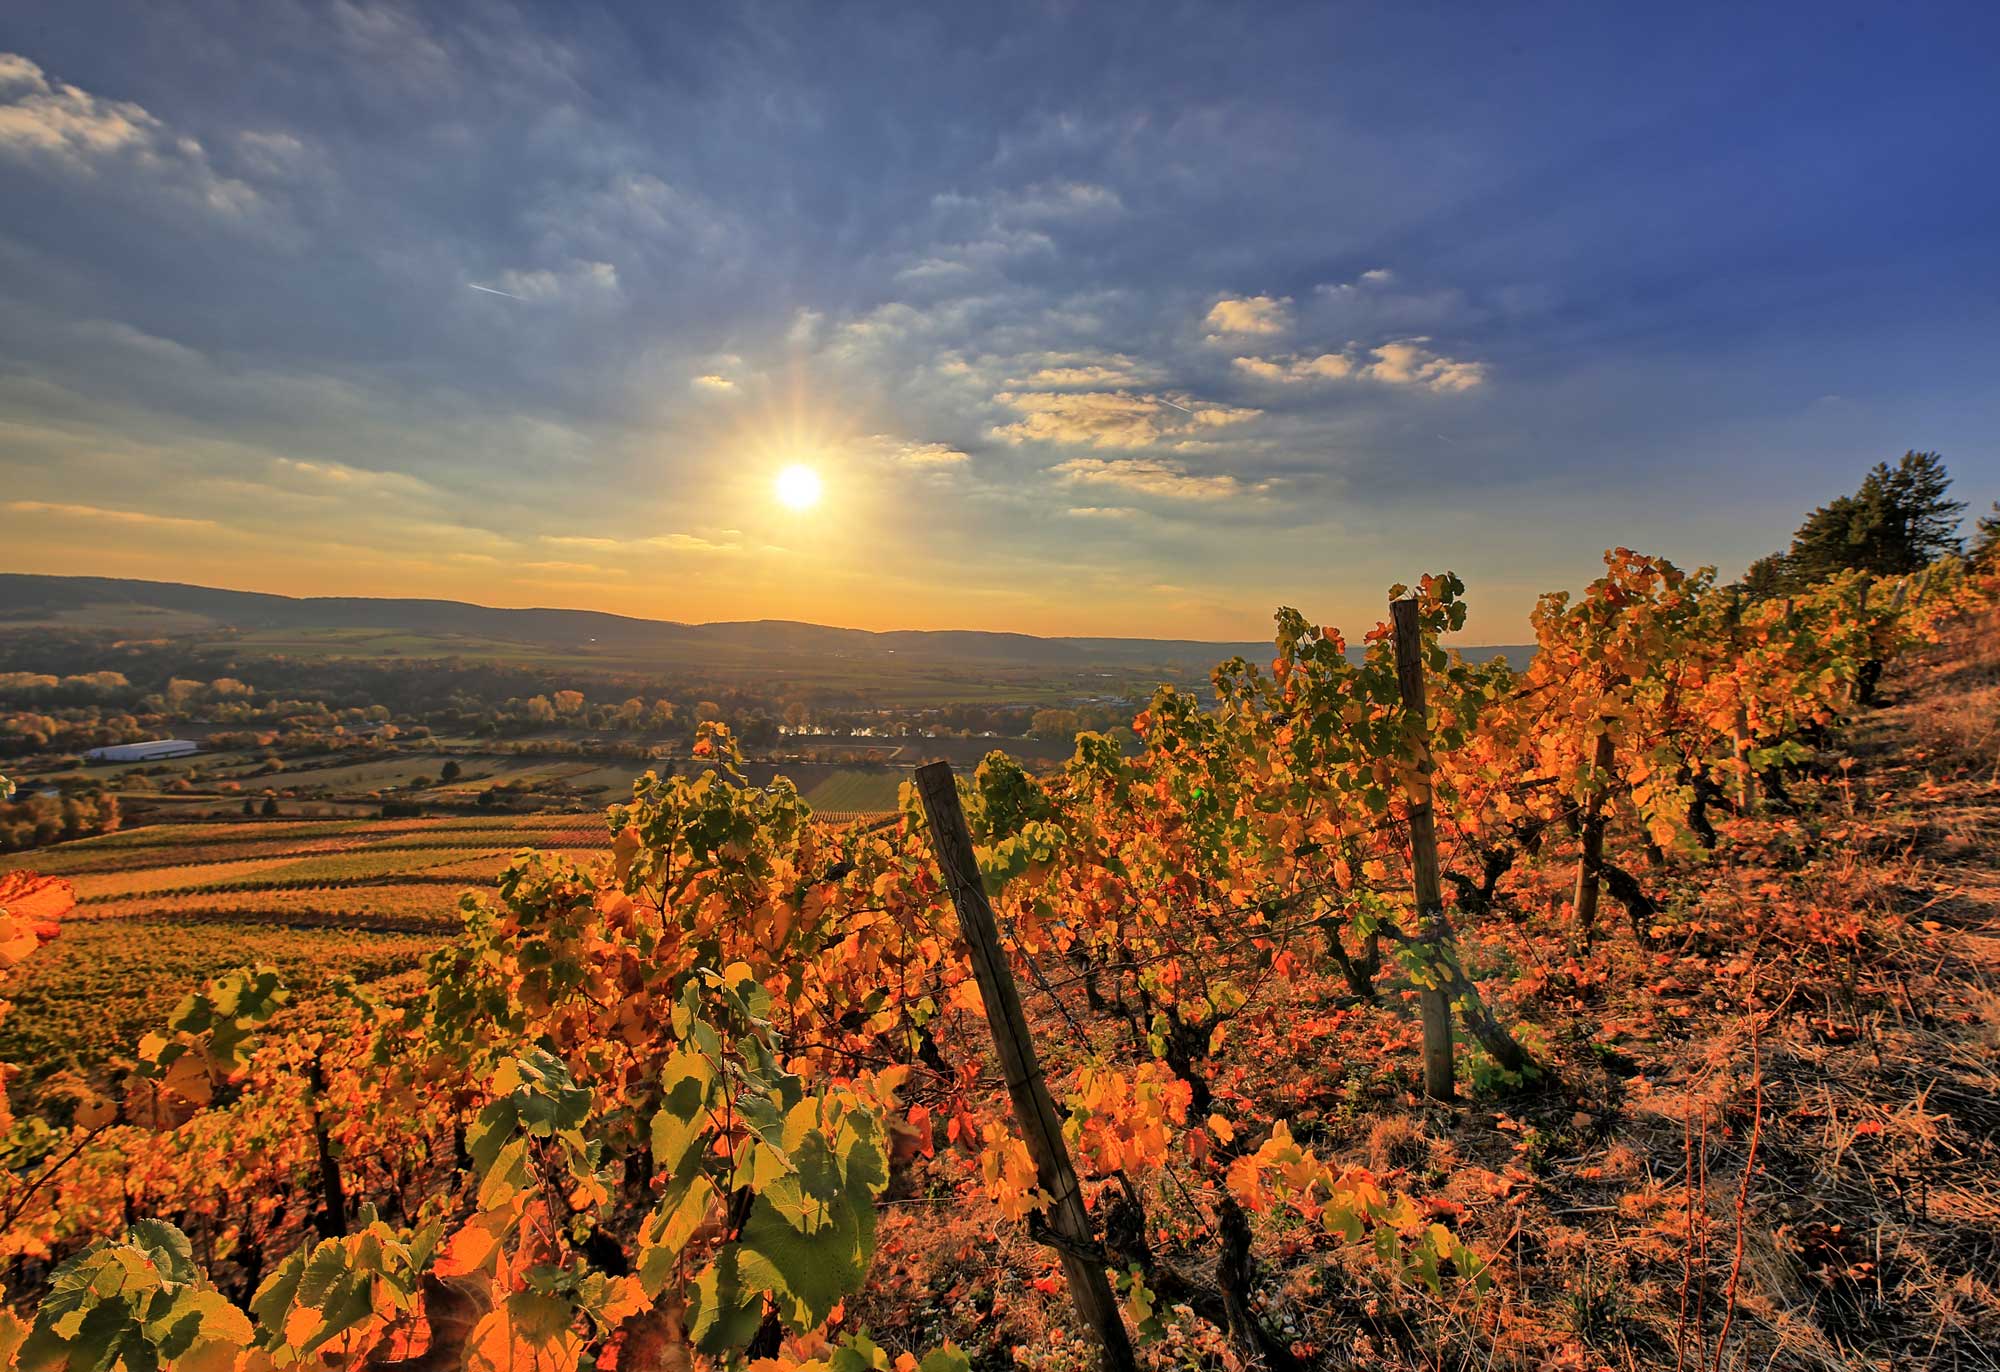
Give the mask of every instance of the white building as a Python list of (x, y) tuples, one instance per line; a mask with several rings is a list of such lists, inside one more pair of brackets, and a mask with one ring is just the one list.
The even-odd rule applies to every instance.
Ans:
[(194, 741), (177, 739), (156, 739), (146, 741), (88, 749), (83, 756), (87, 761), (120, 763), (145, 762), (190, 755), (200, 751), (200, 745)]

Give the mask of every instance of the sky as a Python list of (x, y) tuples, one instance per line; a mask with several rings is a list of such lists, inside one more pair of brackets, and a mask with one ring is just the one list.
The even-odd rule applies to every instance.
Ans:
[[(1735, 574), (1878, 460), (1936, 449), (1977, 511), (2000, 493), (2000, 14), (1983, 5), (783, 4), (11, 0), (0, 29), (0, 570), (144, 577), (294, 594), (417, 595), (699, 620), (781, 617), (844, 625), (1235, 639), (1266, 637), (1277, 604), (1353, 628), (1376, 622), (1387, 586), (1448, 567), (1469, 583), (1468, 642), (1520, 642), (1536, 594), (1589, 581), (1618, 544)], [(780, 471), (814, 469), (821, 500), (799, 511), (774, 498)]]

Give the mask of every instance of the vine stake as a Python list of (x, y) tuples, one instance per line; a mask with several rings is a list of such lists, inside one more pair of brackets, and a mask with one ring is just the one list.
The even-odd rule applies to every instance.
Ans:
[(915, 782), (929, 824), (935, 855), (956, 910), (1016, 1117), (1036, 1168), (1040, 1186), (1052, 1198), (1049, 1224), (1077, 1312), (1099, 1345), (1103, 1372), (1134, 1372), (1136, 1364), (1128, 1333), (1101, 1263), (1090, 1255), (1101, 1251), (1089, 1221), (1058, 1117), (1025, 1018), (1017, 988), (998, 937), (995, 918), (980, 875), (974, 847), (949, 763), (940, 761), (916, 769)]
[(1446, 936), (1431, 788), (1431, 771), (1419, 603), (1406, 597), (1390, 602), (1399, 690), (1403, 707), (1411, 720), (1417, 778), (1421, 796), (1412, 798), (1409, 811), (1414, 891), (1419, 933), (1434, 984), (1421, 990), (1421, 1006), (1425, 1095), (1446, 1102), (1455, 1097), (1451, 1002), (1437, 975)]

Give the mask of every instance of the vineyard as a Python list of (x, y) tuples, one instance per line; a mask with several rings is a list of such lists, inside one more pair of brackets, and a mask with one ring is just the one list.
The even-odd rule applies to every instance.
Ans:
[(400, 820), (253, 821), (153, 826), (0, 860), (0, 871), (28, 869), (63, 877), (77, 902), (65, 917), (65, 936), (10, 978), (11, 1015), (0, 1023), (0, 1061), (31, 1065), (14, 1078), (14, 1094), (33, 1093), (52, 1075), (102, 1072), (166, 1017), (187, 990), (248, 960), (275, 966), (301, 994), (340, 976), (368, 982), (414, 972), (457, 929), (456, 895), (469, 885), (489, 885), (524, 846), (551, 852), (603, 848), (603, 825), (585, 816), (548, 815)]
[(22, 856), (0, 880), (11, 1107), (0, 1188), (1, 1346), (22, 1369), (372, 1367), (509, 1369), (1082, 1368), (1970, 1366), (2000, 1315), (2000, 1088), (1993, 1013), (1996, 656), (1994, 575), (1953, 561), (1898, 581), (1839, 574), (1793, 596), (1755, 601), (1661, 560), (1618, 549), (1585, 593), (1542, 598), (1531, 665), (1463, 662), (1437, 645), (1467, 623), (1465, 588), (1449, 573), (1391, 589), (1387, 617), (1357, 639), (1280, 610), (1272, 662), (1220, 664), (1209, 697), (1164, 687), (1133, 723), (1136, 749), (1083, 733), (1066, 765), (1039, 775), (996, 753), (967, 776), (925, 767), (893, 816), (818, 815), (787, 781), (750, 786), (726, 728), (704, 727), (701, 774), (647, 780), (599, 821), (570, 816), (150, 827)]

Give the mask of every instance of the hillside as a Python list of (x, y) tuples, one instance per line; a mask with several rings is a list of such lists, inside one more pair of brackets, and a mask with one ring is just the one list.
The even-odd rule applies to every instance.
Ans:
[[(662, 779), (600, 826), (573, 816), (250, 820), (142, 828), (40, 850), (0, 877), (13, 1014), (0, 1047), (37, 1164), (1, 1195), (0, 1272), (40, 1346), (85, 1347), (60, 1320), (82, 1276), (117, 1264), (170, 1274), (202, 1354), (163, 1369), (300, 1363), (337, 1335), (342, 1365), (716, 1367), (1081, 1371), (1101, 1339), (1109, 1366), (1174, 1369), (1978, 1366), (1995, 1313), (1995, 1075), (1996, 585), (1955, 565), (1884, 587), (1855, 575), (1756, 608), (1659, 560), (1619, 551), (1576, 607), (1541, 621), (1542, 649), (1526, 674), (1448, 663), (1423, 651), (1460, 605), (1456, 579), (1427, 577), (1358, 667), (1298, 622), (1274, 678), (1207, 711), (1160, 704), (1136, 754), (1086, 747), (1063, 773), (918, 771), (921, 816), (814, 818), (793, 795), (708, 773)], [(700, 757), (735, 763), (727, 735), (707, 734)]]
[[(558, 658), (665, 671), (735, 669), (796, 673), (801, 660), (836, 658), (853, 669), (896, 675), (923, 668), (1072, 674), (1092, 672), (1202, 679), (1216, 662), (1238, 654), (1260, 661), (1269, 657), (1270, 643), (1056, 636), (962, 630), (874, 632), (782, 620), (688, 623), (569, 609), (505, 609), (447, 600), (288, 596), (119, 578), (0, 574), (0, 628), (69, 627), (152, 636), (239, 635), (246, 648), (305, 654)], [(1504, 655), (1519, 669), (1533, 649), (1504, 645), (1464, 649), (1470, 659)]]

